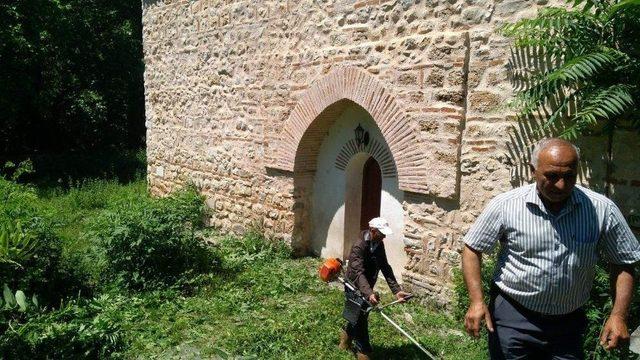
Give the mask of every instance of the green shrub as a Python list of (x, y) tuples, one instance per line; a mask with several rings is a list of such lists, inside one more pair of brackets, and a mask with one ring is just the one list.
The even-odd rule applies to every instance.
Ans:
[(214, 267), (216, 261), (212, 250), (199, 238), (195, 236), (195, 230), (201, 227), (205, 209), (203, 199), (194, 188), (189, 188), (164, 199), (132, 199), (123, 201), (100, 215), (89, 226), (90, 241), (98, 245), (104, 261), (103, 265), (106, 276), (131, 289), (152, 288), (174, 284), (183, 277), (209, 271)]
[(263, 234), (256, 230), (253, 230), (248, 232), (240, 238), (233, 236), (228, 236), (221, 241), (218, 250), (223, 261), (223, 266), (227, 268), (242, 268), (257, 262), (268, 261), (275, 259), (291, 258), (291, 250), (287, 245), (280, 241), (272, 241), (265, 238)]
[(42, 308), (39, 306), (39, 302), (36, 295), (29, 297), (21, 290), (14, 291), (5, 284), (2, 287), (2, 296), (0, 296), (0, 336), (15, 324), (16, 325), (24, 322), (28, 317), (40, 312)]
[(33, 234), (24, 230), (23, 229), (20, 221), (10, 221), (7, 219), (2, 219), (0, 222), (0, 263), (7, 263), (16, 266), (22, 266), (19, 264), (30, 258), (37, 248), (37, 243)]
[(30, 220), (39, 215), (39, 210), (37, 206), (37, 196), (33, 188), (24, 185), (20, 185), (11, 180), (8, 180), (0, 176), (0, 218), (4, 219), (15, 220), (17, 219)]
[(70, 359), (74, 358), (91, 359), (113, 358), (118, 357), (120, 350), (124, 348), (124, 335), (119, 323), (118, 310), (112, 298), (108, 296), (103, 296), (97, 299), (87, 300), (80, 298), (64, 304), (58, 309), (51, 311), (38, 313), (30, 317), (26, 322), (14, 325), (9, 329), (0, 334), (0, 353), (7, 359)]
[[(7, 283), (11, 289), (19, 289), (32, 294), (37, 294), (45, 305), (55, 305), (64, 297), (81, 292), (89, 293), (84, 275), (75, 268), (73, 263), (65, 261), (62, 256), (63, 248), (62, 240), (55, 234), (54, 230), (57, 225), (54, 220), (55, 216), (39, 206), (38, 198), (32, 188), (18, 184), (0, 177), (0, 223), (5, 224), (3, 232), (15, 242), (19, 238), (23, 237), (22, 244), (4, 256), (12, 256), (8, 260), (0, 262), (0, 284)], [(28, 239), (28, 249), (24, 248), (24, 239)], [(20, 224), (19, 230), (16, 224)]]
[(44, 243), (42, 237), (49, 235), (40, 232), (44, 229), (41, 225), (44, 221), (37, 207), (37, 197), (32, 188), (16, 184), (15, 182), (0, 177), (0, 280), (0, 284), (7, 283), (15, 287), (16, 282), (22, 282), (18, 288), (24, 289), (25, 279), (21, 279), (20, 273), (25, 273), (32, 269), (33, 259), (39, 256)]
[(36, 294), (44, 305), (51, 306), (57, 305), (61, 299), (80, 293), (87, 295), (91, 295), (92, 290), (89, 285), (87, 276), (78, 269), (70, 259), (64, 259), (62, 254), (63, 250), (61, 240), (51, 231), (50, 224), (42, 223), (35, 223), (31, 228), (37, 246), (32, 256), (22, 262), (20, 267), (10, 263), (0, 264), (0, 283), (7, 283), (12, 288), (21, 289), (29, 293)]

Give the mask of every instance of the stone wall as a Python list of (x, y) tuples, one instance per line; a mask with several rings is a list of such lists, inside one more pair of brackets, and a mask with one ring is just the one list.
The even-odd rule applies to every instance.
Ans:
[[(521, 140), (527, 138), (505, 106), (513, 91), (507, 72), (511, 54), (508, 41), (494, 32), (503, 22), (534, 15), (537, 7), (546, 4), (546, 0), (411, 0), (381, 1), (377, 0), (225, 1), (143, 1), (143, 21), (147, 130), (148, 178), (152, 193), (160, 196), (189, 181), (201, 187), (214, 211), (211, 224), (227, 231), (241, 232), (255, 226), (304, 250), (306, 244), (295, 241), (304, 232), (310, 175), (293, 175), (306, 150), (311, 161), (319, 140), (340, 108), (324, 109), (341, 98), (352, 100), (370, 112), (387, 138), (398, 167), (400, 187), (404, 191), (405, 239), (410, 260), (402, 277), (419, 291), (427, 292), (443, 303), (450, 301), (451, 270), (459, 264), (462, 237), (491, 196), (527, 181), (526, 149)], [(636, 135), (625, 133), (618, 135), (615, 197), (628, 215), (639, 210), (640, 161), (631, 155), (640, 151)], [(602, 182), (601, 139), (586, 139), (584, 180), (598, 187)], [(381, 110), (380, 101), (391, 104)], [(392, 129), (401, 120), (402, 129)]]

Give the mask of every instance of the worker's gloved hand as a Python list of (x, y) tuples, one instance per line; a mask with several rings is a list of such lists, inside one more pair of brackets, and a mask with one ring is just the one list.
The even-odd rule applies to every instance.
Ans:
[(396, 298), (402, 302), (406, 302), (405, 297), (409, 296), (410, 294), (403, 291), (399, 291), (399, 292), (395, 294)]
[(375, 294), (371, 294), (368, 298), (369, 303), (373, 306), (377, 305), (379, 301), (377, 294), (373, 293)]

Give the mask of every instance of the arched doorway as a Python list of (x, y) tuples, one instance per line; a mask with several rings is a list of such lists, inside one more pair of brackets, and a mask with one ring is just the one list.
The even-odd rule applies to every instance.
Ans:
[[(404, 212), (403, 208), (404, 192), (398, 188), (397, 168), (385, 138), (368, 112), (357, 104), (349, 103), (335, 117), (332, 125), (318, 136), (321, 140), (318, 147), (315, 172), (309, 174), (309, 182), (305, 187), (308, 198), (300, 197), (301, 203), (300, 208), (305, 210), (306, 217), (300, 225), (309, 224), (310, 246), (312, 252), (323, 257), (335, 257), (346, 258), (349, 254), (352, 245), (358, 238), (360, 231), (368, 226), (369, 219), (380, 215), (389, 221), (394, 233), (385, 240), (385, 246), (390, 264), (399, 279), (408, 258), (404, 249)], [(353, 131), (360, 126), (364, 129), (370, 140), (367, 144), (358, 141)]]

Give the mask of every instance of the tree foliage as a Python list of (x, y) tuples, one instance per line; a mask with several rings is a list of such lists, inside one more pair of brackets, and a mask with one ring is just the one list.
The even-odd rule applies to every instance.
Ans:
[(100, 149), (140, 147), (144, 133), (143, 72), (141, 36), (141, 6), (139, 2), (123, 0), (106, 1), (88, 0), (11, 0), (0, 3), (0, 106), (0, 159), (21, 159), (35, 154), (91, 151)]
[(524, 118), (534, 115), (542, 108), (548, 111), (545, 117), (544, 128), (560, 129), (560, 136), (573, 139), (586, 132), (597, 130), (610, 131), (621, 126), (630, 126), (640, 129), (640, 40), (640, 0), (576, 0), (572, 9), (552, 7), (541, 9), (535, 18), (521, 20), (503, 27), (502, 33), (513, 38), (515, 47), (524, 59), (516, 64), (513, 78), (520, 87), (514, 103)]

